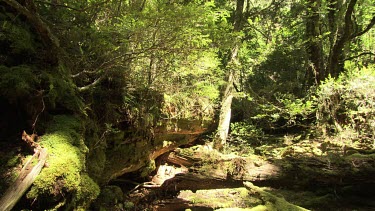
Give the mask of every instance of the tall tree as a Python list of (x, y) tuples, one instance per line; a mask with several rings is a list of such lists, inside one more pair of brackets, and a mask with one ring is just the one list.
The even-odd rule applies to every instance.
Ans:
[[(234, 81), (234, 77), (236, 69), (236, 65), (238, 64), (238, 53), (241, 43), (241, 39), (238, 35), (234, 41), (234, 45), (229, 54), (229, 59), (225, 67), (227, 75), (226, 76), (226, 84), (224, 89), (223, 89), (221, 105), (219, 117), (218, 129), (217, 134), (214, 141), (215, 141), (214, 145), (216, 149), (222, 149), (226, 142), (228, 136), (230, 124), (231, 116), (231, 109), (233, 97)], [(233, 33), (237, 33), (241, 31), (243, 27), (243, 22), (245, 19), (244, 14), (245, 0), (236, 0), (236, 7), (233, 20)]]

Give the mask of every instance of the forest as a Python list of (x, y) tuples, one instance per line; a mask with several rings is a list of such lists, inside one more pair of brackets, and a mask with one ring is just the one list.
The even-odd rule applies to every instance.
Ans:
[(317, 210), (375, 210), (375, 2), (371, 0), (82, 0), (0, 0), (0, 211), (19, 210), (154, 210), (250, 210), (254, 211)]

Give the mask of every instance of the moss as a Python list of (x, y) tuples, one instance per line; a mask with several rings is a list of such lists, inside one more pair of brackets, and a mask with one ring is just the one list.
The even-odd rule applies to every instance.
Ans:
[(253, 207), (259, 205), (262, 201), (257, 198), (257, 196), (250, 195), (250, 192), (245, 188), (237, 188), (233, 189), (221, 189), (203, 190), (199, 190), (194, 193), (190, 190), (186, 191), (181, 191), (178, 198), (188, 201), (196, 206), (202, 206), (216, 208), (234, 208), (232, 207), (244, 208)]
[(100, 193), (100, 189), (98, 185), (86, 174), (82, 174), (84, 175), (81, 175), (81, 179), (80, 184), (77, 190), (77, 200), (81, 202), (79, 206), (79, 208), (81, 208), (84, 210), (89, 206), (90, 202), (96, 199)]
[(267, 207), (267, 210), (272, 211), (281, 211), (285, 210), (294, 211), (303, 211), (308, 209), (306, 209), (290, 203), (288, 202), (283, 198), (272, 194), (256, 186), (249, 182), (246, 182), (245, 185), (253, 194), (258, 194), (263, 202), (263, 205)]
[(253, 208), (225, 208), (217, 209), (214, 211), (267, 211), (267, 207), (262, 205), (258, 205), (260, 206), (257, 206)]
[(1, 156), (0, 157), (0, 166), (2, 166), (2, 168), (0, 168), (0, 196), (3, 194), (9, 185), (10, 184), (16, 180), (19, 174), (19, 171), (20, 163), (24, 161), (25, 159), (25, 163), (27, 160), (24, 158), (20, 156), (22, 155), (15, 152), (16, 151), (12, 151), (5, 149), (7, 150), (4, 150), (0, 151)]
[(150, 173), (156, 169), (156, 165), (154, 160), (150, 160), (142, 170), (141, 175), (141, 177), (148, 177), (146, 176), (150, 175)]
[(347, 159), (375, 159), (375, 153), (371, 154), (365, 154), (355, 153), (347, 157), (345, 158)]
[(134, 210), (135, 205), (133, 204), (135, 203), (131, 202), (128, 201), (124, 203), (124, 210)]
[(25, 24), (19, 23), (17, 23), (22, 25), (18, 25), (12, 23), (16, 22), (15, 17), (11, 17), (15, 19), (11, 22), (4, 21), (2, 25), (2, 31), (6, 36), (10, 40), (11, 44), (10, 48), (13, 49), (11, 53), (16, 54), (30, 54), (35, 53), (35, 49), (34, 45), (35, 45), (34, 39), (32, 35), (29, 30), (29, 26)]
[(114, 207), (118, 204), (124, 200), (124, 195), (120, 187), (116, 186), (106, 186), (104, 187), (103, 187), (101, 192), (97, 199), (93, 205), (93, 207), (97, 210), (102, 210), (100, 209), (107, 210), (113, 210)]
[(45, 101), (49, 108), (54, 108), (58, 105), (70, 111), (78, 112), (83, 113), (83, 102), (78, 96), (77, 92), (76, 87), (70, 78), (67, 77), (67, 72), (63, 66), (59, 66), (52, 69), (48, 71), (48, 70), (42, 72), (39, 77), (41, 82), (41, 86), (46, 90)]
[(87, 159), (91, 162), (88, 162), (87, 164), (87, 168), (90, 174), (96, 181), (100, 181), (102, 174), (106, 164), (106, 155), (104, 149), (100, 148), (98, 148), (90, 150), (90, 153)]
[(35, 71), (30, 67), (25, 65), (15, 66), (10, 68), (0, 65), (0, 95), (6, 98), (10, 103), (14, 103), (20, 99), (27, 98), (36, 88), (38, 81), (33, 71)]
[[(27, 196), (27, 197), (32, 199), (47, 198), (54, 198), (57, 205), (50, 205), (53, 206), (62, 206), (64, 205), (69, 207), (73, 206), (78, 208), (87, 206), (92, 200), (96, 198), (99, 193), (99, 188), (85, 172), (85, 153), (87, 153), (87, 149), (80, 134), (82, 129), (79, 119), (71, 116), (55, 116), (50, 126), (47, 130), (48, 134), (42, 136), (40, 144), (48, 150), (49, 154), (48, 162), (49, 166), (48, 168), (44, 168), (37, 178)], [(66, 204), (59, 199), (66, 195), (72, 195), (72, 201), (70, 201)]]

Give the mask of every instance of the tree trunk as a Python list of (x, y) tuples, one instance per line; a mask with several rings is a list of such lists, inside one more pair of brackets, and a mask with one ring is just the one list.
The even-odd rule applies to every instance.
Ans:
[(222, 100), (219, 119), (218, 129), (217, 134), (215, 138), (215, 142), (214, 147), (216, 149), (221, 150), (225, 144), (228, 136), (230, 126), (231, 114), (231, 107), (233, 96), (233, 71), (230, 71), (224, 95)]
[(39, 35), (44, 45), (49, 48), (50, 54), (50, 58), (49, 58), (51, 63), (58, 63), (59, 61), (59, 57), (60, 47), (58, 38), (52, 33), (48, 25), (41, 19), (39, 15), (36, 11), (36, 7), (33, 0), (28, 0), (25, 2), (25, 6), (21, 5), (21, 4), (14, 0), (3, 0), (4, 2), (13, 8), (18, 12), (26, 17), (29, 22), (35, 29)]
[(320, 0), (309, 0), (307, 8), (310, 14), (308, 14), (308, 18), (306, 22), (306, 35), (308, 40), (307, 43), (307, 50), (309, 62), (309, 67), (306, 74), (306, 81), (307, 87), (320, 83), (320, 81), (324, 80), (326, 76), (324, 69), (323, 56), (323, 45), (320, 37), (321, 33), (320, 26), (320, 19), (319, 14)]
[[(235, 45), (230, 54), (230, 58), (225, 68), (227, 69), (227, 81), (226, 86), (222, 95), (222, 100), (220, 112), (219, 117), (218, 129), (217, 134), (214, 141), (214, 145), (215, 149), (222, 150), (226, 142), (228, 135), (230, 126), (231, 114), (231, 108), (233, 96), (233, 87), (235, 71), (235, 67), (238, 62), (237, 59), (240, 41), (240, 37), (235, 41)], [(237, 2), (234, 20), (234, 32), (238, 32), (242, 30), (243, 15), (244, 5), (244, 0), (237, 0)]]

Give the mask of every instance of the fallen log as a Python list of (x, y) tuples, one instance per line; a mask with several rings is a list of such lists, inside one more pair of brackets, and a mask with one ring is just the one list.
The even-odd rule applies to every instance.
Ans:
[(209, 189), (232, 188), (237, 188), (243, 186), (243, 181), (234, 180), (211, 176), (205, 176), (200, 174), (192, 173), (188, 173), (184, 174), (179, 174), (172, 178), (165, 181), (160, 187), (163, 191), (168, 192), (172, 192), (176, 191), (177, 192), (183, 190), (190, 190), (194, 192), (198, 190)]
[[(20, 174), (14, 183), (10, 185), (10, 186), (6, 191), (0, 200), (0, 211), (10, 211), (29, 188), (35, 180), (37, 176), (41, 171), (46, 161), (48, 154), (46, 148), (37, 148), (32, 158), (30, 158), (21, 171)], [(33, 162), (36, 158), (40, 161), (33, 167)]]

